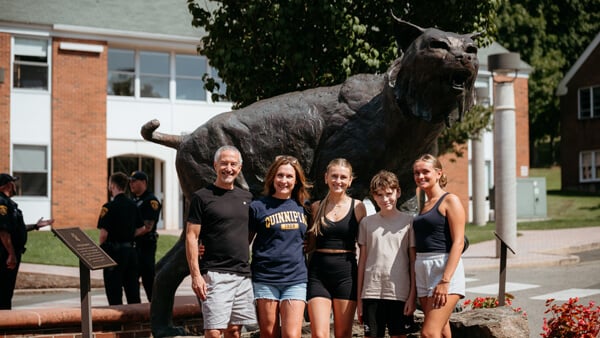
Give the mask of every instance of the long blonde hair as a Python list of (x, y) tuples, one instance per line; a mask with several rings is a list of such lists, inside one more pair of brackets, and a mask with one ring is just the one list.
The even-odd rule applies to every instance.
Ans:
[[(325, 218), (326, 209), (330, 202), (330, 196), (329, 191), (326, 195), (321, 201), (315, 215), (313, 215), (313, 220), (311, 228), (307, 231), (311, 234), (315, 236), (322, 235), (322, 229), (327, 226)], [(330, 168), (337, 166), (342, 167), (348, 168), (351, 176), (353, 179), (353, 171), (352, 166), (349, 161), (343, 158), (337, 158), (330, 161), (326, 168), (326, 172), (329, 172)]]

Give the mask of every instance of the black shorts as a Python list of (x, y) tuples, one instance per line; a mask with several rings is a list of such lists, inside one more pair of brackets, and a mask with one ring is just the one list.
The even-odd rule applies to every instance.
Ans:
[(338, 253), (334, 254), (314, 252), (312, 256), (308, 269), (307, 300), (316, 297), (322, 297), (332, 299), (357, 300), (357, 288), (356, 284), (357, 278), (357, 265), (355, 253)]
[(403, 315), (405, 302), (396, 300), (374, 299), (362, 299), (363, 309), (363, 313), (364, 337), (384, 337), (387, 326), (389, 336), (405, 335), (416, 331), (414, 325), (414, 320), (413, 316), (407, 316)]

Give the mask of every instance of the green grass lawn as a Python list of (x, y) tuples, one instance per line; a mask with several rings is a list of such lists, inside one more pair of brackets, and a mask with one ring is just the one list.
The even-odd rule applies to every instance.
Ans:
[[(547, 213), (548, 219), (539, 221), (518, 222), (517, 227), (517, 231), (522, 230), (537, 230), (584, 227), (600, 226), (600, 197), (587, 194), (564, 193), (560, 191), (561, 184), (560, 179), (560, 167), (553, 167), (551, 168), (536, 168), (530, 170), (530, 177), (545, 177), (547, 189)], [(495, 224), (491, 222), (484, 226), (467, 225), (466, 232), (471, 243), (476, 243), (482, 241), (489, 240), (494, 238)]]
[[(31, 231), (29, 235), (26, 252), (23, 256), (23, 262), (29, 263), (68, 266), (79, 266), (79, 261), (77, 256), (58, 238), (50, 231)], [(156, 258), (157, 256), (157, 261), (164, 256), (167, 251), (172, 247), (177, 240), (179, 236), (165, 235), (160, 235), (158, 241)], [(83, 231), (97, 244), (99, 232), (97, 229), (85, 230)]]
[[(517, 226), (518, 230), (535, 230), (600, 226), (600, 197), (582, 194), (560, 193), (560, 168), (530, 169), (530, 177), (546, 177), (547, 195), (547, 220), (524, 222), (519, 222)], [(26, 253), (23, 257), (23, 261), (29, 263), (61, 265), (66, 266), (79, 266), (78, 258), (57, 238), (49, 231), (35, 231), (29, 233), (29, 239)], [(470, 243), (474, 243), (494, 239), (495, 223), (489, 223), (484, 226), (467, 225), (466, 230)], [(161, 235), (158, 240), (157, 261), (174, 245), (179, 236)], [(98, 230), (84, 230), (97, 244)]]

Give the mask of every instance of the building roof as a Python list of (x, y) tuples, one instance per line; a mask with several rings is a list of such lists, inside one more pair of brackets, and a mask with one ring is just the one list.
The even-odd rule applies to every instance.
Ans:
[(567, 85), (572, 78), (587, 59), (598, 46), (600, 43), (600, 31), (593, 40), (581, 55), (570, 69), (565, 76), (560, 82), (557, 89), (556, 94), (558, 96), (562, 96), (567, 94), (568, 90)]
[(147, 33), (161, 35), (199, 38), (203, 35), (204, 31), (191, 25), (192, 16), (188, 11), (186, 1), (162, 0), (22, 0), (0, 0), (0, 22), (21, 24), (74, 26), (121, 31)]

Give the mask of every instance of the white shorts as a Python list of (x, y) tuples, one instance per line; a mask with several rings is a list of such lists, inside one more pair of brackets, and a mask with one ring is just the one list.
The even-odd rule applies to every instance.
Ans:
[(254, 325), (257, 323), (251, 278), (230, 273), (225, 273), (209, 271), (203, 277), (207, 285), (207, 299), (201, 302), (204, 325), (205, 330), (217, 329), (221, 330), (225, 329), (230, 325)]
[[(448, 257), (448, 253), (439, 253), (434, 252), (430, 253), (417, 253), (415, 264), (415, 269), (417, 293), (417, 297), (432, 297), (434, 288), (441, 281), (444, 271)], [(463, 263), (461, 258), (451, 279), (449, 285), (448, 294), (460, 294), (460, 298), (464, 298), (466, 285)]]

